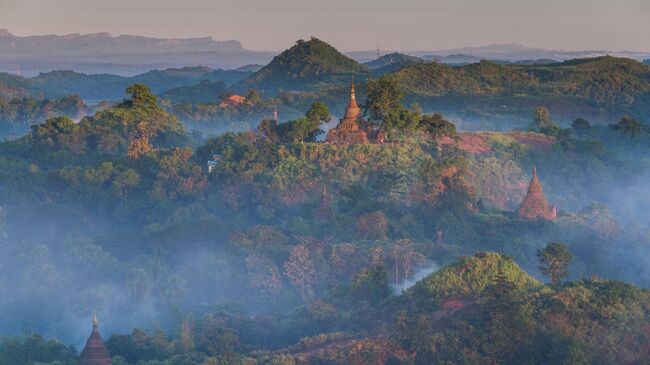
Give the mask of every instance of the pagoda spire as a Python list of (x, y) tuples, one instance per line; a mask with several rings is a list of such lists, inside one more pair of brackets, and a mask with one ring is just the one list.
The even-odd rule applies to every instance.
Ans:
[(524, 198), (518, 212), (520, 218), (531, 220), (537, 219), (550, 220), (554, 220), (557, 215), (556, 208), (549, 203), (544, 195), (542, 187), (537, 174), (536, 166), (534, 166), (530, 183), (528, 187), (526, 196)]
[(86, 344), (80, 355), (79, 365), (111, 365), (111, 361), (110, 356), (105, 346), (102, 338), (99, 332), (98, 327), (99, 322), (95, 310), (92, 320), (93, 329), (89, 337), (86, 342)]
[(343, 120), (344, 121), (356, 123), (361, 117), (361, 110), (357, 103), (356, 99), (355, 86), (354, 77), (351, 82), (350, 91), (350, 98)]
[(94, 312), (92, 322), (93, 326), (93, 330), (97, 330), (99, 322), (97, 318), (97, 314), (95, 310)]

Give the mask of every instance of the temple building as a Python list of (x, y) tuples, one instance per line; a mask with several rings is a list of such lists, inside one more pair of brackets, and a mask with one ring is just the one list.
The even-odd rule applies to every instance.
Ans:
[(518, 211), (519, 218), (530, 220), (554, 220), (557, 216), (557, 211), (555, 207), (549, 204), (543, 193), (541, 184), (539, 181), (537, 174), (536, 167), (533, 167), (533, 175), (526, 194)]
[(373, 129), (367, 122), (363, 120), (361, 109), (357, 103), (356, 99), (354, 82), (352, 82), (350, 92), (350, 99), (343, 118), (336, 127), (329, 130), (325, 139), (326, 143), (345, 145), (379, 143), (384, 143), (384, 134), (380, 131)]
[(105, 346), (102, 338), (98, 330), (98, 321), (95, 313), (93, 317), (93, 329), (91, 334), (87, 341), (85, 346), (81, 353), (79, 365), (111, 365), (111, 362), (109, 354)]

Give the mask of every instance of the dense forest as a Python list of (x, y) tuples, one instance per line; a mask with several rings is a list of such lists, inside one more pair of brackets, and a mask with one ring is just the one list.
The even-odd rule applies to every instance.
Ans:
[[(543, 65), (498, 65), (489, 62), (453, 67), (390, 56), (379, 69), (404, 62), (399, 69), (380, 75), (342, 56), (324, 41), (302, 41), (247, 79), (229, 80), (206, 77), (217, 70), (154, 71), (153, 88), (137, 82), (122, 89), (120, 99), (88, 107), (80, 95), (46, 99), (20, 77), (5, 77), (0, 83), (7, 101), (0, 101), (1, 131), (0, 160), (0, 365), (74, 365), (90, 329), (94, 309), (114, 365), (312, 364), (550, 364), (634, 364), (650, 362), (648, 327), (650, 312), (650, 246), (647, 178), (650, 165), (650, 128), (647, 116), (648, 68), (638, 62), (607, 57)], [(517, 110), (505, 131), (469, 131), (445, 113), (432, 112), (425, 100), (460, 98), (504, 101)], [(341, 145), (322, 142), (327, 123), (344, 108), (352, 75), (358, 78), (357, 94), (368, 125), (386, 134), (384, 144)], [(535, 167), (545, 196), (557, 210), (556, 219), (529, 220), (517, 214)], [(573, 107), (583, 102), (604, 110), (595, 121), (587, 109)], [(545, 102), (549, 100), (572, 100), (563, 111)], [(271, 118), (276, 109), (283, 113), (279, 122)], [(292, 83), (305, 88), (283, 88)]]
[[(461, 132), (440, 114), (427, 114), (402, 106), (400, 84), (389, 78), (368, 83), (366, 103), (369, 119), (387, 133), (385, 145), (340, 146), (316, 141), (330, 115), (325, 103), (313, 103), (302, 117), (286, 122), (262, 121), (256, 129), (197, 140), (175, 116), (164, 110), (148, 87), (136, 84), (127, 89), (128, 98), (75, 122), (62, 115), (33, 126), (25, 136), (0, 144), (3, 224), (0, 309), (5, 318), (0, 353), (0, 364), (75, 364), (81, 342), (88, 335), (91, 310), (97, 309), (114, 364), (319, 363), (640, 363), (648, 360), (645, 321), (650, 305), (647, 291), (616, 280), (647, 287), (650, 279), (646, 264), (650, 242), (642, 192), (632, 202), (626, 197), (633, 191), (645, 192), (650, 136), (648, 126), (628, 116), (601, 127), (577, 118), (569, 129), (560, 127), (545, 108), (536, 109), (525, 132)], [(533, 166), (537, 166), (547, 197), (560, 210), (555, 221), (527, 221), (516, 214)], [(207, 160), (215, 162), (208, 174)]]

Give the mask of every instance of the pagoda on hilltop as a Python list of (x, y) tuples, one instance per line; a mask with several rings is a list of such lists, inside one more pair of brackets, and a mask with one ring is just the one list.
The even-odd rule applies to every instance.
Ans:
[(343, 118), (336, 127), (329, 130), (326, 137), (326, 143), (330, 143), (342, 145), (366, 144), (373, 143), (384, 143), (384, 134), (380, 131), (374, 130), (367, 122), (363, 120), (361, 109), (357, 103), (356, 98), (354, 81), (352, 81), (350, 91), (350, 99)]
[(554, 206), (550, 205), (543, 193), (542, 187), (537, 175), (536, 166), (533, 169), (533, 175), (526, 194), (518, 211), (518, 214), (520, 218), (528, 220), (554, 220), (557, 216), (557, 211)]
[(85, 346), (81, 353), (79, 365), (111, 365), (111, 362), (109, 354), (105, 346), (102, 338), (98, 330), (98, 322), (96, 312), (93, 317), (93, 330), (87, 341)]

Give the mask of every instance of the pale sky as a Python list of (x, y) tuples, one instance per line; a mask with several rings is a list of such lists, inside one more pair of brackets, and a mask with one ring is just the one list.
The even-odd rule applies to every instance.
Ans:
[(215, 40), (238, 39), (248, 50), (277, 51), (287, 48), (298, 39), (315, 35), (342, 50), (372, 50), (378, 45), (385, 50), (432, 50), (499, 43), (519, 43), (534, 47), (570, 50), (596, 49), (650, 51), (650, 0), (347, 0), (185, 0), (181, 1), (159, 0), (0, 0), (0, 28), (5, 28), (18, 35), (110, 32), (114, 35), (131, 34), (170, 38), (212, 36)]

